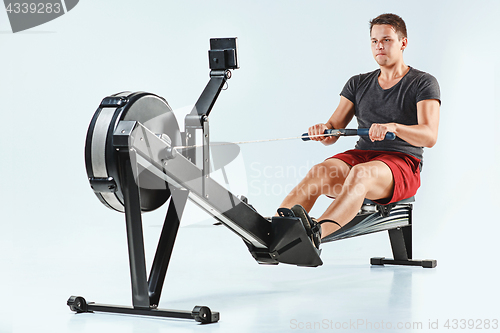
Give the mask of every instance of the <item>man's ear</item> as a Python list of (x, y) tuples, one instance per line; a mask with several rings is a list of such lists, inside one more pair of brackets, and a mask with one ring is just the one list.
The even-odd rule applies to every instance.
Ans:
[(402, 40), (402, 45), (401, 49), (403, 52), (406, 47), (407, 47), (408, 43), (408, 39), (405, 37), (403, 37)]

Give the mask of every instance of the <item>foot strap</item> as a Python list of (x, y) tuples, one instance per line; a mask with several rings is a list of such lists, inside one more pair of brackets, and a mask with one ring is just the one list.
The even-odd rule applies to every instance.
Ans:
[(288, 208), (279, 208), (277, 211), (278, 215), (281, 217), (293, 217), (295, 216), (292, 210)]
[(333, 220), (326, 219), (324, 220), (316, 222), (318, 223), (314, 226), (313, 230), (315, 228), (319, 228), (321, 224), (326, 223), (333, 223), (339, 226), (339, 228), (342, 228), (342, 226), (337, 222)]

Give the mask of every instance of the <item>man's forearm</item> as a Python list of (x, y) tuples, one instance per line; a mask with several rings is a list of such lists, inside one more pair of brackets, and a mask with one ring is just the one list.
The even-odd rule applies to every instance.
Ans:
[(434, 146), (437, 140), (437, 131), (434, 130), (428, 125), (421, 124), (417, 125), (406, 125), (394, 123), (394, 129), (393, 131), (396, 135), (398, 137), (414, 146), (421, 147), (426, 147), (430, 148)]

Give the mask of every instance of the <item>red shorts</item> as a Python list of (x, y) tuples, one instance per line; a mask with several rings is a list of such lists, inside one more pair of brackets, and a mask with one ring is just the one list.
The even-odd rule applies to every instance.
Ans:
[(373, 201), (384, 205), (402, 200), (414, 196), (420, 186), (420, 159), (405, 153), (388, 151), (362, 150), (354, 149), (330, 157), (339, 159), (352, 166), (371, 161), (381, 161), (388, 165), (393, 175), (394, 181), (394, 188), (392, 196), (384, 199)]

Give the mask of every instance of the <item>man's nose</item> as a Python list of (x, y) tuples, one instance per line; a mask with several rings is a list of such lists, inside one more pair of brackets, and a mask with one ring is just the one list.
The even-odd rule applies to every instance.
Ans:
[(376, 46), (377, 49), (383, 49), (383, 44), (381, 41), (377, 43)]

